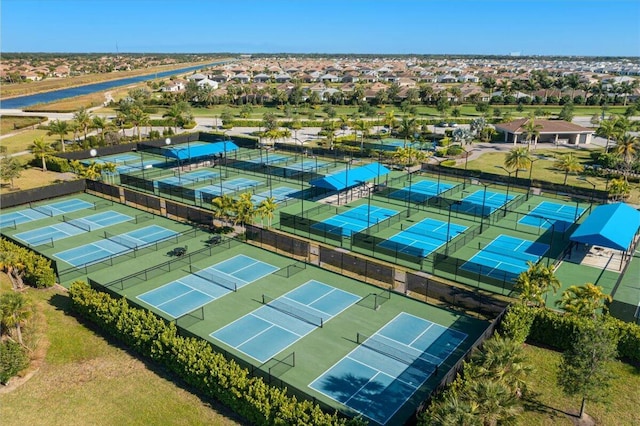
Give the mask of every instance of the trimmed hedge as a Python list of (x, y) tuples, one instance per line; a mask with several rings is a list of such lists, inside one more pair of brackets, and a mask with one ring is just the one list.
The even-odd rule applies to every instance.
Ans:
[(0, 383), (5, 384), (13, 377), (29, 365), (29, 358), (24, 348), (17, 343), (10, 340), (0, 342)]
[(53, 286), (56, 280), (55, 273), (51, 265), (51, 261), (48, 259), (30, 250), (17, 245), (3, 238), (0, 238), (0, 252), (6, 252), (14, 254), (12, 260), (20, 263), (8, 265), (19, 270), (23, 274), (22, 279), (27, 284), (39, 288), (44, 288)]
[[(569, 349), (577, 333), (582, 329), (591, 325), (593, 321), (589, 318), (579, 317), (544, 308), (531, 307), (520, 304), (511, 305), (500, 326), (502, 334), (517, 340), (540, 344), (562, 351)], [(617, 341), (618, 356), (640, 364), (640, 326), (606, 315), (604, 324), (611, 330)]]
[(125, 298), (116, 299), (105, 293), (94, 290), (87, 283), (77, 281), (70, 286), (72, 309), (81, 316), (97, 325), (100, 329), (124, 343), (138, 353), (159, 363), (207, 396), (214, 398), (233, 410), (255, 425), (311, 424), (316, 425), (366, 425), (361, 419), (343, 419), (334, 414), (326, 414), (315, 404), (309, 401), (299, 401), (294, 397), (289, 397), (284, 390), (266, 384), (261, 378), (251, 377), (248, 372), (232, 360), (227, 360), (221, 353), (216, 353), (205, 340), (179, 336), (175, 324), (166, 322), (149, 311), (129, 306)]

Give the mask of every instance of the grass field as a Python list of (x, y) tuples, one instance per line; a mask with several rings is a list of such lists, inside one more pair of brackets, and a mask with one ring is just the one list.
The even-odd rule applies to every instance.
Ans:
[(20, 178), (14, 179), (14, 187), (11, 189), (9, 182), (3, 182), (0, 186), (0, 194), (35, 188), (52, 184), (59, 182), (61, 180), (67, 180), (74, 175), (72, 175), (49, 171), (43, 172), (42, 169), (34, 168), (27, 168), (22, 170)]
[[(31, 290), (26, 293), (33, 301), (38, 313), (33, 320), (34, 327), (27, 333), (38, 333), (39, 345), (34, 354), (40, 369), (28, 380), (8, 393), (0, 386), (0, 415), (3, 425), (53, 425), (86, 424), (117, 425), (130, 424), (165, 424), (186, 425), (209, 424), (218, 426), (237, 425), (242, 424), (232, 413), (210, 401), (206, 401), (191, 393), (188, 388), (160, 370), (132, 356), (127, 350), (104, 338), (68, 313), (70, 301), (65, 291), (56, 288), (37, 291)], [(9, 291), (10, 285), (5, 274), (0, 274), (1, 291)]]
[[(557, 378), (558, 365), (561, 359), (561, 354), (554, 351), (529, 345), (524, 349), (529, 363), (535, 366), (535, 372), (530, 376), (529, 386), (533, 393), (527, 404), (525, 410), (520, 417), (520, 424), (525, 425), (555, 426), (560, 425), (575, 425), (575, 417), (569, 417), (565, 413), (575, 414), (579, 412), (581, 398), (565, 396), (557, 384)], [(640, 424), (640, 412), (637, 405), (640, 400), (640, 368), (617, 361), (610, 364), (614, 377), (611, 383), (610, 398), (604, 402), (586, 402), (586, 413), (593, 417), (597, 425), (631, 426)]]

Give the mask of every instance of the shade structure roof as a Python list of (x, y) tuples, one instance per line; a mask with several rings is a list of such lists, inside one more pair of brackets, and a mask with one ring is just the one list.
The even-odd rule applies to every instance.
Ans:
[(362, 184), (377, 177), (386, 175), (391, 171), (377, 161), (360, 167), (349, 169), (319, 178), (311, 180), (309, 184), (313, 186), (338, 191), (358, 185)]
[(164, 157), (173, 158), (181, 160), (192, 159), (217, 155), (221, 153), (225, 154), (236, 151), (240, 148), (231, 141), (222, 141), (222, 142), (188, 145), (190, 144), (182, 144), (179, 146), (171, 146), (163, 147), (162, 150)]
[(640, 227), (640, 212), (628, 205), (620, 202), (596, 207), (591, 214), (574, 232), (571, 236), (569, 240), (581, 243), (600, 246), (620, 250), (627, 250), (632, 242), (635, 235)]

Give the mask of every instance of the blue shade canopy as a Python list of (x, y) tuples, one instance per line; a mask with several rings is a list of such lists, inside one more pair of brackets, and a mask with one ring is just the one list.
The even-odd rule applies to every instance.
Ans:
[(596, 207), (590, 215), (574, 232), (571, 236), (569, 240), (581, 243), (600, 246), (620, 250), (627, 250), (631, 243), (640, 226), (640, 212), (624, 203), (615, 203)]
[(309, 184), (313, 186), (338, 191), (358, 185), (380, 176), (384, 176), (390, 172), (386, 167), (377, 162), (374, 162), (367, 165), (335, 173), (324, 177), (311, 180)]
[(165, 157), (178, 159), (180, 160), (193, 159), (215, 155), (222, 153), (225, 154), (236, 151), (240, 148), (231, 141), (225, 141), (221, 142), (202, 144), (190, 146), (187, 144), (182, 144), (179, 146), (169, 146), (161, 148)]

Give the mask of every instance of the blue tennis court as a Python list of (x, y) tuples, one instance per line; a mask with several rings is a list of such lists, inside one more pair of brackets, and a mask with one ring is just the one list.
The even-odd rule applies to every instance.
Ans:
[(245, 161), (256, 164), (277, 164), (282, 163), (287, 161), (292, 158), (284, 155), (274, 154), (268, 154), (270, 155), (263, 154), (261, 157), (251, 158)]
[(216, 179), (221, 175), (219, 173), (208, 170), (200, 170), (195, 172), (187, 173), (182, 173), (181, 175), (164, 178), (154, 181), (154, 185), (157, 189), (159, 183), (164, 183), (166, 184), (179, 186), (183, 184), (190, 184), (202, 181)]
[(64, 222), (47, 226), (24, 232), (15, 234), (15, 237), (32, 246), (35, 246), (52, 242), (58, 240), (70, 237), (86, 232), (86, 231)]
[(31, 208), (0, 215), (0, 226), (10, 226), (14, 227), (19, 224), (54, 216), (94, 207), (92, 203), (78, 199), (70, 199), (54, 203), (41, 205), (31, 205)]
[(312, 280), (276, 299), (271, 299), (264, 296), (264, 305), (230, 324), (210, 334), (210, 336), (262, 363), (268, 360), (349, 307), (361, 299), (360, 297), (317, 281)]
[(360, 345), (312, 382), (309, 387), (354, 410), (382, 425), (386, 424), (436, 370), (457, 348), (466, 339), (467, 335), (424, 319), (402, 312), (370, 337), (359, 334), (357, 340)]
[(575, 222), (581, 217), (586, 209), (573, 205), (569, 205), (558, 203), (544, 201), (539, 204), (525, 216), (519, 220), (519, 223), (540, 228), (548, 229), (553, 226), (555, 232), (565, 232)]
[(165, 240), (175, 236), (177, 232), (165, 228), (157, 225), (153, 225), (142, 228), (127, 233), (110, 236), (109, 239), (105, 239), (54, 254), (55, 257), (75, 267), (96, 263), (116, 254), (123, 254), (159, 241)]
[(506, 235), (499, 235), (460, 267), (462, 269), (502, 280), (509, 280), (515, 278), (522, 272), (528, 269), (527, 261), (536, 263), (546, 254), (550, 247), (549, 245), (522, 239)]
[(134, 218), (128, 215), (114, 211), (110, 210), (92, 215), (79, 218), (71, 219), (64, 217), (64, 221), (70, 224), (85, 230), (86, 231), (91, 231), (99, 229), (121, 223), (133, 220)]
[(256, 205), (270, 197), (273, 197), (276, 203), (280, 203), (288, 200), (292, 198), (297, 198), (301, 193), (300, 189), (283, 186), (284, 187), (279, 187), (256, 194), (252, 196), (251, 200)]
[[(379, 222), (395, 215), (398, 213), (396, 210), (388, 209), (371, 205), (361, 205), (331, 217), (321, 222), (313, 224), (312, 228), (325, 232), (345, 236), (349, 236), (353, 233), (359, 232)], [(367, 216), (369, 219), (367, 222)]]
[(427, 218), (379, 243), (378, 246), (398, 252), (408, 254), (419, 257), (425, 257), (449, 241), (453, 239), (459, 234), (464, 232), (468, 227), (463, 225), (445, 222), (429, 218)]
[(506, 194), (488, 191), (479, 190), (464, 198), (461, 203), (452, 205), (450, 209), (472, 215), (487, 216), (503, 206), (516, 197), (512, 195), (507, 196)]
[(216, 196), (220, 196), (227, 192), (232, 192), (250, 189), (260, 185), (262, 182), (244, 178), (237, 178), (232, 180), (224, 181), (218, 185), (210, 185), (200, 188), (196, 190), (196, 196), (202, 197), (202, 193), (213, 195)]
[(137, 298), (172, 317), (177, 318), (245, 286), (277, 271), (277, 267), (244, 255), (239, 255), (202, 270), (191, 269), (192, 273), (184, 277), (138, 296)]
[(128, 154), (119, 154), (117, 155), (108, 156), (83, 160), (80, 162), (85, 165), (89, 165), (92, 161), (93, 162), (100, 164), (112, 163), (117, 165), (120, 164), (124, 164), (125, 162), (129, 162), (140, 161), (140, 157), (138, 155)]
[(415, 203), (422, 203), (433, 197), (454, 187), (456, 185), (450, 183), (427, 180), (422, 180), (402, 189), (392, 192), (389, 196), (396, 199), (400, 199), (405, 201), (408, 200)]
[(329, 163), (325, 162), (327, 161), (307, 160), (297, 162), (295, 163), (286, 165), (285, 177), (294, 175), (303, 172), (313, 172)]

